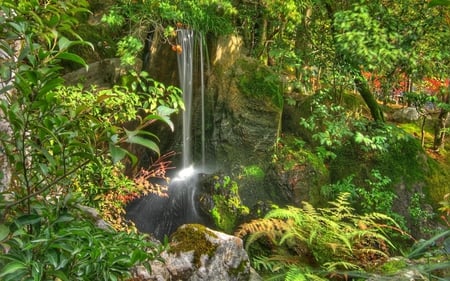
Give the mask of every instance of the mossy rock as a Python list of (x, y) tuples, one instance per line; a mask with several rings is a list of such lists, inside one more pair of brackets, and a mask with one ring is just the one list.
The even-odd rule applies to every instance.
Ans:
[(208, 237), (217, 238), (216, 234), (203, 225), (197, 224), (189, 224), (181, 227), (171, 236), (171, 245), (168, 252), (171, 253), (177, 253), (194, 251), (194, 264), (200, 267), (200, 259), (202, 255), (206, 255), (210, 257), (214, 254), (218, 246), (212, 242)]
[[(171, 237), (171, 241), (166, 255), (163, 253), (162, 257), (165, 259), (165, 263), (171, 275), (175, 277), (169, 280), (250, 280), (251, 270), (248, 255), (243, 246), (243, 242), (240, 238), (207, 228), (198, 224), (187, 224), (180, 227)], [(199, 275), (202, 278), (198, 279)]]
[(282, 108), (283, 104), (283, 96), (281, 82), (278, 75), (272, 71), (266, 66), (255, 60), (251, 60), (243, 58), (237, 61), (237, 68), (245, 74), (239, 76), (238, 87), (241, 92), (248, 96), (255, 98), (268, 98), (278, 108)]
[(385, 186), (386, 191), (394, 192), (396, 196), (392, 211), (402, 216), (405, 220), (405, 225), (416, 238), (428, 238), (429, 230), (435, 228), (439, 222), (426, 217), (414, 217), (411, 212), (412, 200), (415, 196), (424, 196), (420, 203), (420, 209), (432, 213), (438, 214), (439, 201), (442, 201), (444, 195), (449, 192), (449, 172), (433, 159), (429, 157), (425, 150), (421, 146), (420, 141), (399, 128), (392, 126), (386, 151), (364, 151), (359, 144), (351, 142), (335, 151), (337, 157), (331, 161), (329, 166), (331, 183), (336, 183), (350, 177), (354, 177), (352, 182), (355, 186), (369, 188), (367, 181), (371, 176), (372, 170), (378, 170), (383, 177), (388, 177), (392, 181)]
[(307, 201), (313, 204), (320, 204), (320, 187), (329, 183), (329, 174), (324, 162), (314, 153), (303, 147), (301, 140), (288, 135), (280, 141), (277, 152), (271, 164), (271, 168), (268, 173), (268, 178), (273, 184), (273, 189), (271, 192), (274, 198), (279, 198), (286, 203), (299, 206), (302, 201)]

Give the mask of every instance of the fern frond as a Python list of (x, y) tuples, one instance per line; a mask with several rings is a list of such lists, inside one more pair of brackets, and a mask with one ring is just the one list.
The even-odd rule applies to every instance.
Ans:
[(327, 279), (325, 279), (315, 274), (306, 267), (302, 267), (292, 266), (292, 268), (291, 266), (286, 274), (285, 281), (327, 281)]
[(355, 264), (350, 262), (344, 261), (336, 261), (332, 262), (328, 262), (323, 264), (323, 266), (327, 271), (332, 272), (336, 271), (340, 269), (351, 270), (362, 270), (362, 268)]
[(267, 256), (256, 256), (252, 258), (252, 266), (255, 270), (260, 271), (276, 272), (279, 271), (281, 267), (279, 262), (274, 262), (273, 258), (265, 257)]
[(291, 269), (286, 273), (285, 281), (308, 281), (307, 277), (305, 276), (304, 272), (297, 267), (295, 267)]
[(245, 247), (246, 251), (249, 251), (251, 245), (258, 240), (263, 237), (264, 237), (268, 238), (273, 245), (275, 245), (277, 243), (275, 238), (270, 236), (263, 232), (257, 232), (250, 234), (247, 238), (245, 242)]
[(363, 248), (356, 251), (360, 252), (357, 254), (364, 254), (366, 256), (372, 256), (376, 255), (382, 257), (387, 258), (389, 257), (386, 253), (381, 250), (372, 248)]
[(353, 216), (354, 212), (354, 208), (351, 207), (351, 203), (349, 201), (350, 194), (346, 192), (339, 194), (335, 201), (330, 201), (329, 204), (333, 207), (329, 207), (325, 209), (322, 208), (321, 211), (326, 213), (333, 217), (335, 217), (339, 219), (339, 220), (343, 220), (344, 218), (348, 218)]
[(275, 209), (271, 210), (265, 217), (267, 219), (280, 219), (288, 221), (292, 221), (294, 224), (298, 225), (302, 225), (304, 222), (304, 214), (301, 209), (295, 207), (289, 206), (287, 208), (283, 208)]
[(275, 237), (284, 232), (287, 228), (286, 222), (282, 220), (273, 218), (275, 219), (260, 219), (254, 220), (248, 223), (245, 223), (239, 226), (238, 230), (236, 231), (234, 235), (242, 238), (250, 234), (259, 232), (264, 233), (271, 237)]
[(285, 279), (285, 273), (281, 273), (273, 275), (271, 273), (271, 276), (264, 279), (266, 281), (284, 281)]
[(302, 202), (303, 206), (302, 210), (306, 215), (313, 216), (313, 217), (318, 215), (316, 208), (315, 208), (308, 202)]
[(307, 233), (303, 233), (297, 229), (293, 228), (294, 229), (291, 229), (282, 235), (280, 239), (280, 245), (287, 243), (290, 241), (294, 240), (299, 242), (300, 241), (305, 241), (306, 239), (304, 235)]

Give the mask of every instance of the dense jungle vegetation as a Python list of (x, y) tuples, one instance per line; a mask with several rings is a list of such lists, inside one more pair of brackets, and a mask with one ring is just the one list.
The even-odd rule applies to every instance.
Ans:
[[(115, 1), (85, 0), (0, 0), (0, 179), (0, 280), (128, 280), (131, 266), (157, 259), (167, 245), (157, 243), (137, 231), (123, 218), (125, 205), (132, 199), (149, 193), (164, 194), (165, 186), (147, 180), (154, 178), (168, 180), (166, 172), (170, 167), (170, 153), (159, 150), (157, 134), (145, 129), (157, 122), (174, 129), (170, 116), (184, 109), (179, 88), (156, 81), (145, 72), (136, 71), (133, 67), (146, 53), (145, 47), (148, 34), (157, 32), (176, 53), (182, 51), (173, 39), (176, 28), (192, 28), (208, 39), (237, 34), (243, 38), (246, 55), (257, 60), (276, 74), (261, 79), (271, 87), (276, 80), (282, 89), (276, 99), (280, 107), (295, 107), (308, 98), (309, 115), (298, 119), (304, 131), (285, 139), (280, 135), (277, 152), (309, 149), (329, 167), (337, 167), (350, 146), (355, 153), (380, 157), (379, 162), (388, 165), (390, 159), (399, 158), (412, 164), (409, 171), (398, 171), (389, 177), (381, 170), (371, 170), (366, 181), (354, 182), (351, 175), (346, 175), (323, 187), (320, 193), (331, 202), (326, 206), (314, 206), (306, 201), (302, 207), (273, 208), (263, 217), (238, 225), (222, 227), (244, 238), (254, 267), (264, 276), (273, 280), (363, 280), (390, 256), (403, 255), (411, 259), (428, 259), (419, 269), (433, 280), (449, 280), (441, 272), (450, 266), (448, 259), (450, 228), (450, 195), (443, 188), (429, 191), (423, 196), (435, 205), (432, 211), (421, 209), (422, 195), (412, 198), (409, 212), (412, 219), (433, 221), (425, 241), (419, 243), (410, 233), (404, 218), (392, 210), (395, 193), (387, 187), (401, 176), (413, 182), (417, 168), (399, 142), (409, 144), (408, 149), (424, 151), (439, 175), (434, 184), (449, 182), (450, 161), (447, 124), (450, 107), (450, 2), (446, 0), (353, 1), (305, 0), (119, 0)], [(85, 66), (96, 57), (119, 57), (127, 72), (112, 89), (66, 85), (61, 75), (76, 66)], [(161, 157), (151, 165), (130, 175), (124, 175), (125, 166), (136, 164), (139, 158), (129, 148), (133, 145), (143, 146)], [(394, 124), (387, 118), (400, 103), (415, 107), (421, 116), (418, 122)], [(91, 210), (97, 210), (108, 225), (99, 227)], [(354, 103), (364, 104), (363, 110), (355, 110)], [(381, 274), (399, 265), (386, 265)], [(94, 19), (95, 25), (84, 25)]]

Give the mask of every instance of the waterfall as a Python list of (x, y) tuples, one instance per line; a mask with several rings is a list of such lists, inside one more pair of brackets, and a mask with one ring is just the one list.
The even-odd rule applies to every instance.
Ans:
[(202, 34), (199, 35), (200, 55), (200, 69), (201, 91), (201, 153), (202, 157), (201, 158), (202, 162), (201, 163), (203, 168), (205, 168), (206, 162), (205, 158), (206, 152), (206, 147), (205, 126), (205, 96), (204, 69), (203, 47), (203, 38)]
[(191, 125), (192, 119), (191, 117), (193, 93), (192, 89), (193, 87), (193, 49), (194, 41), (193, 30), (189, 29), (180, 29), (178, 32), (178, 42), (181, 47), (181, 50), (178, 54), (178, 66), (180, 85), (182, 92), (185, 109), (183, 112), (182, 143), (182, 168), (185, 169), (189, 168), (193, 161), (192, 156), (192, 138)]
[[(153, 234), (157, 238), (161, 240), (165, 235), (169, 235), (183, 224), (190, 223), (197, 223), (208, 224), (208, 219), (197, 210), (197, 188), (198, 180), (200, 175), (194, 171), (192, 124), (192, 105), (194, 97), (193, 87), (194, 73), (194, 60), (199, 60), (200, 65), (196, 73), (200, 72), (199, 82), (201, 87), (201, 155), (201, 171), (205, 166), (205, 138), (204, 89), (203, 42), (203, 36), (199, 35), (197, 42), (192, 29), (179, 29), (177, 35), (177, 57), (179, 81), (185, 108), (182, 115), (182, 165), (180, 170), (175, 178), (173, 178), (169, 186), (168, 197), (159, 197), (155, 195), (146, 196), (135, 201), (127, 206), (127, 218), (132, 220), (140, 231)], [(197, 43), (199, 44), (199, 57), (194, 56)]]
[[(177, 33), (177, 42), (181, 48), (178, 54), (177, 63), (178, 61), (178, 69), (180, 84), (180, 89), (182, 90), (183, 100), (185, 107), (183, 114), (182, 129), (182, 166), (183, 170), (187, 171), (191, 170), (193, 163), (193, 158), (192, 151), (193, 147), (192, 136), (192, 115), (193, 89), (193, 85), (194, 59), (198, 60), (200, 76), (199, 76), (201, 100), (201, 117), (201, 146), (200, 150), (201, 154), (201, 168), (205, 167), (206, 142), (205, 135), (205, 96), (204, 65), (203, 38), (202, 34), (197, 35), (199, 40), (195, 41), (194, 31), (190, 29), (180, 29)], [(194, 56), (196, 43), (198, 44), (199, 58)]]

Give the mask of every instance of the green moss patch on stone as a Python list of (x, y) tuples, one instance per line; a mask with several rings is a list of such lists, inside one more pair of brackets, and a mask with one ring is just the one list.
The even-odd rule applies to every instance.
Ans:
[(254, 179), (258, 181), (262, 181), (264, 179), (265, 175), (265, 173), (261, 167), (257, 165), (248, 165), (250, 166), (245, 166), (243, 169), (243, 175)]
[(274, 105), (279, 108), (283, 108), (283, 94), (281, 88), (281, 83), (279, 77), (274, 73), (267, 67), (263, 65), (256, 61), (240, 59), (238, 62), (240, 69), (246, 74), (239, 77), (238, 87), (245, 95), (257, 98), (268, 97)]
[(239, 276), (247, 269), (249, 261), (247, 260), (243, 260), (239, 265), (237, 268), (230, 268), (230, 274), (233, 276)]
[(194, 251), (194, 265), (200, 266), (201, 261), (200, 259), (202, 255), (206, 255), (210, 257), (216, 252), (217, 246), (208, 239), (208, 236), (212, 238), (217, 238), (214, 232), (208, 230), (205, 226), (198, 224), (190, 224), (184, 226), (180, 228), (171, 236), (171, 240), (170, 247), (168, 251), (170, 253), (174, 253), (178, 254), (183, 252), (187, 252)]
[(388, 261), (381, 266), (380, 269), (382, 273), (387, 274), (392, 274), (397, 272), (407, 267), (408, 266), (405, 260), (399, 259), (395, 259)]

